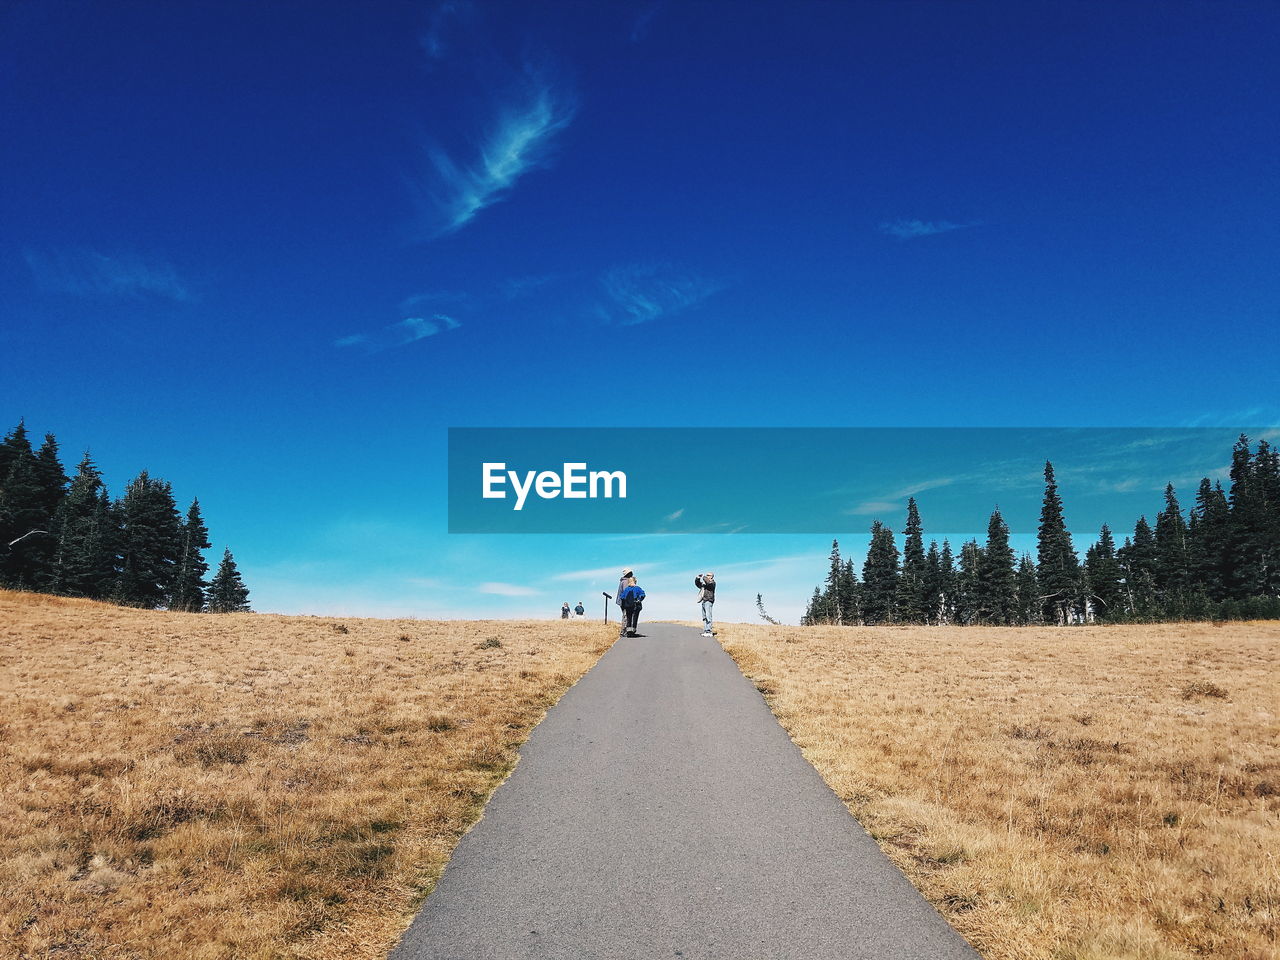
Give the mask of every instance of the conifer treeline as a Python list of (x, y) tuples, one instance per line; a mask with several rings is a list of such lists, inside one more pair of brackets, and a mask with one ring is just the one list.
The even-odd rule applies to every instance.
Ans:
[(228, 548), (212, 581), (206, 579), (209, 568), (202, 552), (212, 545), (196, 499), (183, 517), (179, 512), (169, 483), (144, 471), (128, 484), (122, 498), (112, 502), (97, 466), (86, 452), (73, 478), (64, 473), (55, 436), (47, 433), (39, 449), (33, 449), (22, 421), (0, 443), (0, 586), (109, 601), (124, 605), (188, 611), (230, 612), (248, 610), (248, 593)]
[(813, 591), (802, 624), (981, 624), (1008, 625), (1208, 619), (1280, 618), (1280, 452), (1262, 439), (1254, 452), (1243, 434), (1233, 448), (1229, 489), (1203, 478), (1188, 517), (1184, 515), (1172, 483), (1166, 487), (1164, 506), (1153, 525), (1143, 515), (1120, 547), (1105, 523), (1081, 564), (1067, 527), (1051, 462), (1045, 464), (1045, 488), (1037, 539), (1037, 555), (1016, 557), (1009, 543), (1009, 529), (997, 508), (990, 517), (985, 544), (973, 539), (961, 545), (958, 557), (947, 540), (924, 547), (923, 526), (914, 497), (909, 500), (901, 554), (890, 529), (875, 520), (861, 579), (833, 541), (826, 585)]

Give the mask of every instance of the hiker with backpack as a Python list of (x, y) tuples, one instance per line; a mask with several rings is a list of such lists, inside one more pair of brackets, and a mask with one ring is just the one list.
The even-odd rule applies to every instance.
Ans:
[(699, 589), (698, 602), (700, 606), (704, 626), (703, 637), (713, 637), (713, 607), (715, 599), (716, 584), (714, 573), (708, 572), (695, 576), (694, 585)]
[(638, 619), (645, 597), (645, 591), (638, 584), (633, 574), (632, 575), (624, 577), (620, 584), (618, 600), (623, 616), (619, 638), (637, 635)]

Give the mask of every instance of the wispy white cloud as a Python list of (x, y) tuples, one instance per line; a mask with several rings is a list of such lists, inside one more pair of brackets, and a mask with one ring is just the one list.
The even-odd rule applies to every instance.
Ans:
[(541, 274), (507, 278), (499, 284), (500, 295), (507, 300), (518, 300), (532, 296), (550, 286), (558, 283), (566, 279), (566, 275), (558, 273)]
[(578, 581), (617, 580), (621, 573), (622, 566), (618, 565), (594, 568), (590, 569), (570, 571), (554, 575), (548, 579), (558, 582), (567, 581)]
[(696, 305), (723, 288), (723, 285), (691, 273), (679, 271), (665, 264), (629, 264), (614, 267), (605, 273), (599, 281), (604, 297), (596, 302), (594, 313), (602, 322), (621, 325), (634, 325), (673, 315)]
[(1227, 412), (1222, 411), (1206, 412), (1185, 421), (1185, 426), (1192, 427), (1220, 426), (1235, 427), (1249, 427), (1270, 426), (1280, 424), (1280, 408), (1260, 405)]
[(680, 508), (669, 514), (664, 517), (664, 521), (671, 522), (680, 518), (685, 513), (684, 508)]
[(481, 593), (500, 596), (514, 597), (537, 596), (542, 592), (529, 586), (500, 582), (483, 582), (475, 589)]
[(529, 171), (549, 163), (557, 135), (571, 123), (577, 106), (573, 94), (551, 83), (540, 72), (526, 69), (518, 94), (500, 107), (474, 156), (458, 158), (437, 145), (428, 151), (428, 170), (413, 187), (423, 214), (425, 231), (430, 239), (449, 234), (465, 226), (483, 209), (506, 198), (521, 178)]
[(454, 22), (470, 9), (470, 5), (462, 0), (446, 0), (434, 8), (430, 13), (427, 27), (420, 39), (421, 48), (429, 61), (437, 61), (445, 58), (449, 50), (447, 35)]
[(44, 253), (32, 250), (24, 251), (25, 260), (37, 285), (44, 291), (87, 297), (124, 298), (153, 297), (181, 302), (191, 301), (192, 297), (189, 287), (181, 280), (173, 266), (161, 260), (142, 258), (132, 254), (108, 255), (88, 249)]
[(399, 311), (406, 314), (418, 312), (423, 312), (421, 308), (428, 304), (445, 303), (460, 305), (471, 303), (474, 298), (469, 292), (454, 290), (435, 290), (410, 295), (404, 298), (399, 305)]
[(975, 222), (966, 223), (943, 220), (935, 221), (924, 221), (916, 219), (899, 219), (882, 222), (879, 226), (880, 231), (901, 240), (905, 240), (945, 233), (980, 225)]
[(643, 9), (633, 21), (630, 33), (630, 42), (639, 43), (647, 38), (652, 22), (661, 7), (661, 3), (652, 3)]
[(419, 317), (408, 317), (371, 334), (353, 334), (334, 339), (333, 346), (340, 348), (360, 347), (372, 353), (393, 347), (404, 346), (461, 326), (459, 321), (443, 313), (436, 313), (431, 318)]
[(852, 507), (844, 512), (849, 515), (860, 516), (866, 516), (893, 513), (902, 508), (902, 504), (894, 501), (876, 500), (862, 502)]

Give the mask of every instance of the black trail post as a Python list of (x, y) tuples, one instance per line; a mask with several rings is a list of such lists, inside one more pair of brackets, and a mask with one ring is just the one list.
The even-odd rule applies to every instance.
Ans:
[(612, 596), (606, 592), (601, 591), (604, 598), (604, 622), (608, 624), (609, 602), (612, 598)]

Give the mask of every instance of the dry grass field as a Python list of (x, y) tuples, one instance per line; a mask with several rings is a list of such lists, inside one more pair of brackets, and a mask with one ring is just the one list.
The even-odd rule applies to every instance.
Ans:
[(724, 625), (720, 640), (765, 695), (785, 728), (854, 814), (931, 901), (990, 960), (1167, 960), (1205, 956), (1253, 960), (1280, 957), (1280, 623), (1077, 628), (800, 628)]
[(590, 622), (439, 622), (143, 612), (82, 601), (0, 591), (0, 956), (27, 958), (383, 958), (437, 877), (457, 841), (514, 762), (517, 748), (546, 710), (609, 646), (617, 629)]

